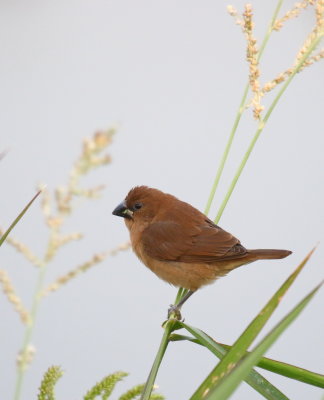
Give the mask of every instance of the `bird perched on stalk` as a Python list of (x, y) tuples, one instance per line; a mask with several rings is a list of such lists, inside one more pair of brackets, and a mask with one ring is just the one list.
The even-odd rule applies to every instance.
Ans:
[(169, 309), (169, 316), (173, 313), (177, 318), (181, 318), (180, 309), (183, 304), (196, 290), (205, 285), (210, 284), (237, 267), (259, 260), (284, 258), (292, 253), (287, 250), (265, 249), (249, 250), (242, 246), (238, 239), (215, 224), (205, 215), (189, 204), (159, 190), (143, 186), (138, 186), (130, 190), (124, 201), (114, 209), (113, 214), (124, 218), (129, 231), (132, 247), (139, 259), (152, 271), (159, 277), (172, 285), (185, 288), (189, 290), (183, 298)]

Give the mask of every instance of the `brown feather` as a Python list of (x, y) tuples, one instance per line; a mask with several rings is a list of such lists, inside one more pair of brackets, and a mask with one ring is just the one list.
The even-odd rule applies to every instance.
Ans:
[(285, 257), (292, 252), (284, 250), (248, 250), (242, 246), (238, 239), (215, 224), (202, 213), (189, 204), (179, 200), (173, 196), (145, 186), (140, 186), (132, 189), (128, 194), (124, 203), (130, 214), (117, 214), (125, 217), (125, 222), (129, 230), (133, 249), (143, 263), (162, 279), (176, 286), (184, 287), (193, 291), (204, 285), (209, 284), (219, 277), (225, 275), (233, 269), (245, 264), (261, 259), (272, 259)]

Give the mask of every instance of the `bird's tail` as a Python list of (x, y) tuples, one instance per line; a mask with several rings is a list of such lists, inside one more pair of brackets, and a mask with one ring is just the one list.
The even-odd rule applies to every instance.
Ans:
[(252, 257), (253, 255), (254, 260), (271, 259), (279, 259), (284, 258), (290, 255), (292, 252), (288, 250), (267, 249), (258, 249), (256, 250), (248, 250), (248, 252)]

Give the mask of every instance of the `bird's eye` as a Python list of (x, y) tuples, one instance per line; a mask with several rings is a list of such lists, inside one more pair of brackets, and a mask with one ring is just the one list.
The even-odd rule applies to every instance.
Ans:
[(135, 211), (136, 210), (140, 210), (138, 209), (142, 208), (143, 204), (139, 202), (135, 203), (133, 207)]

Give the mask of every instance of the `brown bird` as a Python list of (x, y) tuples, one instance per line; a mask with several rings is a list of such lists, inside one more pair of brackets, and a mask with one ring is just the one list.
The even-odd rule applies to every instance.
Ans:
[(160, 278), (175, 286), (182, 287), (190, 290), (179, 303), (169, 309), (169, 314), (174, 313), (180, 318), (180, 309), (183, 304), (196, 290), (205, 285), (210, 284), (237, 267), (259, 260), (286, 258), (292, 251), (268, 249), (249, 250), (242, 246), (238, 239), (215, 224), (205, 215), (189, 204), (159, 190), (143, 186), (137, 186), (130, 191), (123, 202), (116, 207), (113, 214), (124, 218), (126, 225), (129, 230), (132, 247), (139, 259)]

